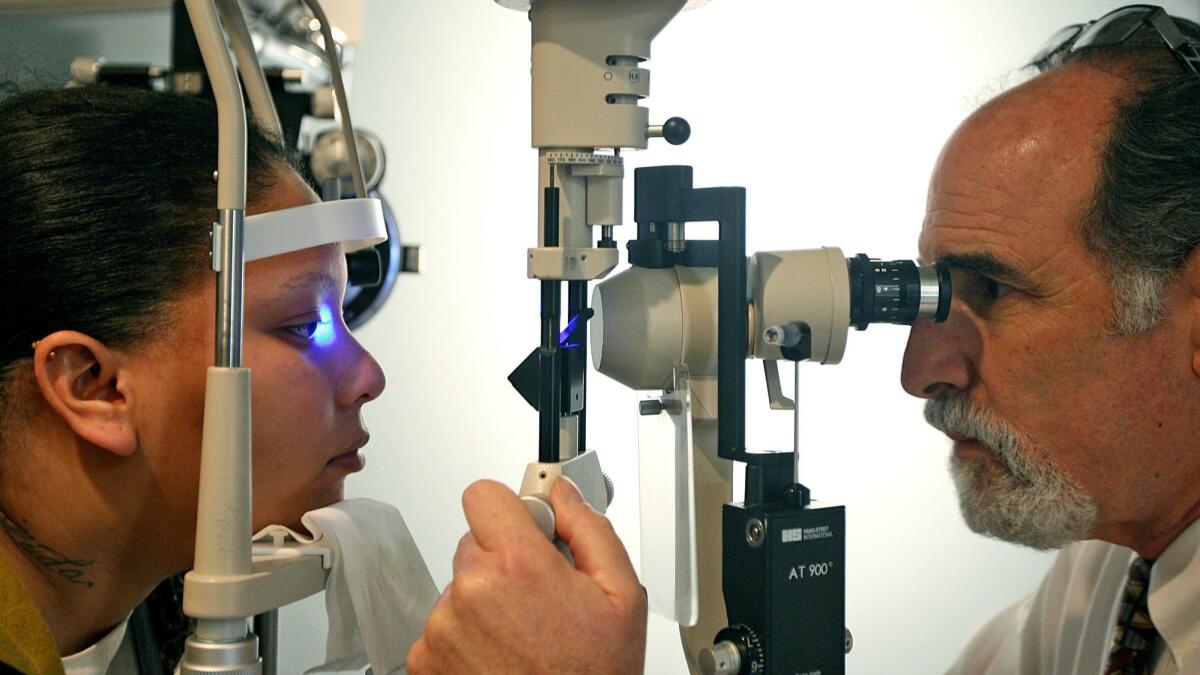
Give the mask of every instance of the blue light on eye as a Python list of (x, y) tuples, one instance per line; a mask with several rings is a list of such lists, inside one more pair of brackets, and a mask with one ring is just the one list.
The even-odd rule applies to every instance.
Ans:
[(335, 339), (335, 335), (332, 312), (330, 308), (327, 304), (322, 304), (319, 308), (318, 312), (319, 316), (319, 322), (313, 334), (312, 339), (313, 343), (320, 347), (324, 347), (333, 343)]

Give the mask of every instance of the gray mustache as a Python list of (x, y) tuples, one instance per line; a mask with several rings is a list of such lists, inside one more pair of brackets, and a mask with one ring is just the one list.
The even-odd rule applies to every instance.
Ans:
[(973, 407), (966, 393), (958, 393), (939, 397), (928, 401), (924, 409), (925, 420), (932, 426), (945, 433), (968, 437), (976, 439), (989, 449), (995, 457), (1006, 465), (1010, 465), (1009, 460), (1018, 449), (1019, 444), (1016, 433), (1009, 425), (988, 414), (978, 410)]

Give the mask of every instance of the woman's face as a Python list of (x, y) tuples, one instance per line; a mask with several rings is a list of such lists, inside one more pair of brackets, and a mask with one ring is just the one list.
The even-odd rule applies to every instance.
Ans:
[[(343, 499), (344, 478), (362, 468), (365, 460), (359, 450), (369, 438), (361, 416), (362, 405), (380, 395), (386, 383), (381, 367), (353, 337), (342, 319), (341, 308), (347, 273), (341, 245), (326, 245), (252, 262), (246, 265), (243, 365), (251, 370), (254, 528), (276, 523), (297, 527), (302, 513)], [(156, 357), (146, 358), (137, 381), (144, 382), (137, 423), (140, 445), (164, 489), (163, 501), (171, 505), (172, 516), (194, 528), (206, 370), (214, 361), (215, 284), (209, 279), (184, 296), (176, 311), (177, 318), (166, 339), (156, 341)], [(315, 196), (297, 175), (288, 169), (275, 186), (247, 208), (250, 214), (284, 209), (317, 201)]]

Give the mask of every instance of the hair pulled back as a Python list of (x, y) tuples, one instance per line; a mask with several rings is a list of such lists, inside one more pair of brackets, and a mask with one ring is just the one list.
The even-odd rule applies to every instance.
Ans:
[[(207, 269), (210, 224), (216, 211), (217, 118), (215, 105), (202, 98), (115, 87), (85, 87), (28, 91), (0, 100), (0, 369), (0, 396), (7, 387), (16, 365), (32, 355), (31, 343), (56, 330), (77, 330), (116, 348), (139, 341), (160, 325), (163, 307), (189, 286), (202, 280)], [(288, 165), (282, 150), (264, 133), (251, 127), (247, 136), (249, 198), (274, 183), (274, 174)]]

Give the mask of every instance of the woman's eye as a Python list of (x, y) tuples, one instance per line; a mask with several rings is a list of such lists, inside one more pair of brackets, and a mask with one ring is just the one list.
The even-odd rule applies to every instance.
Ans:
[(303, 323), (285, 326), (284, 329), (301, 339), (320, 347), (325, 347), (333, 343), (336, 337), (333, 312), (328, 304), (322, 304), (318, 309), (317, 316), (314, 320)]
[(321, 323), (318, 319), (307, 323), (289, 326), (285, 329), (304, 340), (311, 340), (315, 337)]
[(1008, 285), (986, 277), (982, 277), (984, 288), (989, 298), (995, 300), (1000, 298), (1007, 294), (1014, 289)]

